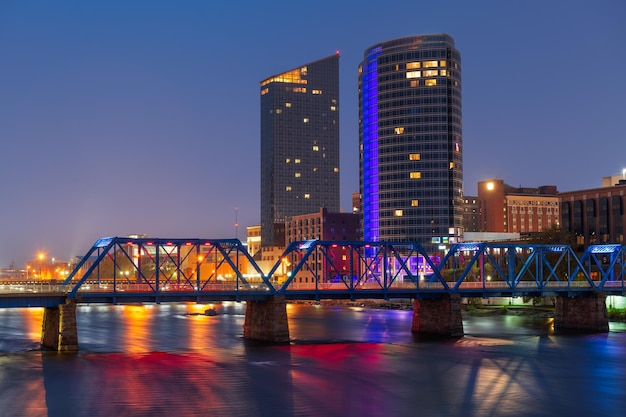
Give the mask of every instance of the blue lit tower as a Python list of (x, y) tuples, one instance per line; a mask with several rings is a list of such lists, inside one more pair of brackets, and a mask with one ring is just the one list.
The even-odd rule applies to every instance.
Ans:
[(261, 107), (261, 246), (281, 246), (285, 244), (285, 223), (292, 216), (316, 213), (325, 207), (330, 212), (339, 212), (340, 199), (339, 166), (339, 55), (336, 54), (268, 78), (260, 82)]
[(359, 71), (360, 190), (362, 198), (363, 232), (365, 241), (417, 241), (432, 253), (437, 252), (440, 246), (458, 241), (462, 236), (462, 207), (463, 199), (461, 72), (461, 56), (455, 48), (453, 37), (444, 34), (406, 37), (383, 42), (366, 49)]

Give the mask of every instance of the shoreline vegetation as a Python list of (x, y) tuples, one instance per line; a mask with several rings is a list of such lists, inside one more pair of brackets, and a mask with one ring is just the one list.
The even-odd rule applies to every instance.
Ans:
[[(521, 316), (535, 318), (554, 318), (554, 306), (514, 305), (486, 305), (479, 303), (471, 303), (461, 303), (462, 315), (467, 316), (496, 316), (500, 315)], [(336, 306), (388, 310), (399, 310), (410, 311), (414, 308), (412, 301), (406, 300), (391, 301), (379, 300), (359, 300), (355, 301), (337, 300), (322, 300), (320, 301), (289, 301), (293, 304), (304, 304), (328, 306)], [(607, 308), (609, 321), (620, 322), (626, 322), (626, 309)]]

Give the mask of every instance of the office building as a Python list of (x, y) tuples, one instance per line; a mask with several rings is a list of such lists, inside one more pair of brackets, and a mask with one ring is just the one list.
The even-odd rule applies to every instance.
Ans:
[(576, 249), (581, 250), (589, 245), (609, 243), (616, 244), (624, 244), (624, 226), (626, 222), (626, 181), (616, 176), (612, 181), (603, 180), (603, 186), (598, 188), (558, 193), (561, 210), (561, 227), (576, 236), (577, 245)]
[(312, 240), (339, 241), (356, 241), (360, 240), (359, 227), (359, 219), (358, 214), (350, 213), (331, 213), (326, 208), (322, 208), (316, 213), (294, 216), (286, 222), (286, 244), (296, 241)]
[[(333, 213), (322, 207), (317, 213), (294, 216), (286, 222), (286, 229), (287, 245), (292, 242), (310, 240), (333, 241), (358, 241), (360, 236), (359, 219), (358, 214), (350, 213)], [(355, 261), (351, 256), (350, 248), (339, 243), (331, 245), (327, 253), (332, 262), (321, 256), (314, 255), (317, 271), (325, 271), (323, 275), (329, 280), (335, 278), (339, 275), (346, 276), (351, 270), (351, 263), (356, 266)], [(297, 278), (298, 283), (313, 281), (313, 275), (306, 272)]]
[(463, 222), (464, 238), (468, 232), (480, 232), (480, 207), (478, 203), (478, 198), (475, 196), (464, 196), (463, 201)]
[(285, 244), (285, 221), (292, 216), (318, 212), (323, 207), (332, 212), (339, 212), (340, 201), (339, 162), (339, 54), (328, 57), (267, 78), (260, 83), (261, 107), (261, 246), (280, 246)]
[(439, 252), (447, 245), (462, 240), (463, 202), (461, 56), (455, 45), (453, 38), (445, 34), (406, 37), (379, 43), (367, 49), (359, 69), (360, 192), (362, 199), (363, 232), (365, 241), (417, 241), (429, 252)]
[(544, 231), (559, 225), (559, 198), (556, 186), (541, 186), (536, 188), (528, 187), (513, 187), (504, 183), (502, 179), (492, 179), (478, 182), (479, 226), (479, 232), (518, 233), (523, 237), (527, 237), (531, 234)]

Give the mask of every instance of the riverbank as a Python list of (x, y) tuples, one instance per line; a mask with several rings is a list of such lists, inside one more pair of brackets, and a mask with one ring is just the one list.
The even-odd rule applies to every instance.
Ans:
[[(463, 303), (461, 306), (463, 315), (470, 316), (486, 317), (502, 315), (521, 316), (535, 318), (554, 318), (554, 307), (550, 306), (514, 305), (480, 305)], [(337, 306), (363, 308), (387, 310), (397, 310), (410, 311), (414, 308), (411, 300), (399, 300), (395, 301), (381, 300), (360, 300), (356, 301), (342, 300), (322, 300), (320, 301), (290, 301), (294, 304), (305, 304), (331, 306)], [(626, 309), (607, 308), (607, 313), (610, 321), (617, 322), (626, 322)]]

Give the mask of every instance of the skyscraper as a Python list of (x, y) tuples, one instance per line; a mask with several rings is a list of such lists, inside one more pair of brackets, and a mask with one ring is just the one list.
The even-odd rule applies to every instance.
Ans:
[(292, 216), (318, 212), (323, 207), (332, 212), (339, 212), (339, 55), (336, 54), (268, 78), (260, 82), (261, 105), (261, 234), (263, 247), (284, 245), (284, 223)]
[(427, 251), (434, 252), (442, 246), (462, 239), (463, 196), (461, 75), (461, 57), (451, 36), (444, 34), (407, 37), (383, 42), (366, 49), (359, 71), (360, 190), (362, 197), (363, 233), (365, 241), (418, 241)]

